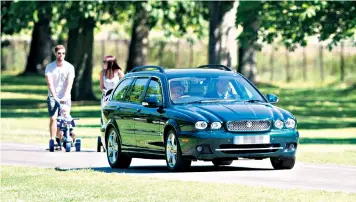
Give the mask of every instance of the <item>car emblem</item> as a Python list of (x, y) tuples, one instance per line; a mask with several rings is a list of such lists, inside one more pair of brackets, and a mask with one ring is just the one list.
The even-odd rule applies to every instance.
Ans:
[(246, 123), (246, 127), (251, 128), (252, 126), (252, 122), (251, 121), (247, 121)]

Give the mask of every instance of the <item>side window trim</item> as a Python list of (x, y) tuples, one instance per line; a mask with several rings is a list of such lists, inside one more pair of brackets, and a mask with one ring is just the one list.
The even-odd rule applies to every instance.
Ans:
[[(163, 105), (164, 101), (164, 96), (163, 89), (163, 85), (161, 81), (158, 77), (150, 77), (148, 82), (146, 86), (146, 88), (143, 94), (144, 94), (143, 99), (147, 96), (148, 89), (150, 84), (151, 84), (151, 81), (156, 81), (159, 85), (160, 89), (161, 101), (163, 106), (164, 104)], [(143, 101), (142, 99), (141, 103)]]

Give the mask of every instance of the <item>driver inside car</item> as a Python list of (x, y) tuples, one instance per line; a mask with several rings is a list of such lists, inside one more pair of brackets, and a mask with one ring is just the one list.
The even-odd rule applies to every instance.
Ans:
[(178, 99), (184, 94), (185, 90), (185, 88), (180, 81), (171, 81), (170, 84), (170, 89), (171, 99), (174, 101)]

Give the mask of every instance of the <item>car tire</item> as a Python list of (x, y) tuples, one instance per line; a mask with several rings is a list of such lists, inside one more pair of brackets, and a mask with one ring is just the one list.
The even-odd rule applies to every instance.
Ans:
[(172, 172), (178, 172), (183, 171), (189, 169), (189, 168), (191, 164), (191, 160), (187, 160), (183, 159), (181, 150), (177, 135), (176, 134), (173, 130), (170, 130), (167, 135), (165, 141), (165, 156), (166, 162), (168, 169)]
[(296, 159), (296, 157), (271, 157), (270, 160), (272, 165), (274, 169), (280, 170), (285, 169), (292, 169), (294, 167)]
[(132, 158), (121, 152), (121, 146), (120, 139), (118, 131), (114, 128), (112, 127), (109, 131), (109, 132), (106, 138), (106, 142), (107, 148), (106, 152), (109, 165), (113, 168), (127, 168), (130, 166)]
[(216, 159), (218, 160), (213, 160), (212, 163), (213, 163), (215, 167), (222, 166), (227, 166), (232, 164), (233, 160), (224, 160)]

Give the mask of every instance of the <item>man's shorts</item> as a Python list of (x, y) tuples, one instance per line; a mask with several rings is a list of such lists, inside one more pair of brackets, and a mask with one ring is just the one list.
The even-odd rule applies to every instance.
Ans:
[[(57, 113), (58, 116), (59, 110), (60, 105), (57, 104), (59, 103), (56, 103), (55, 99), (51, 96), (47, 98), (47, 103), (49, 116), (51, 117), (55, 115)], [(69, 98), (66, 102), (66, 105), (70, 107), (71, 107), (71, 101)]]

